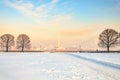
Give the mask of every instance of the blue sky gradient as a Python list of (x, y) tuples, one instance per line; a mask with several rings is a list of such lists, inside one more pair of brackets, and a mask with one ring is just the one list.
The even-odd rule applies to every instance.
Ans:
[[(94, 23), (94, 21), (100, 21), (104, 20), (107, 21), (112, 20), (114, 22), (119, 22), (120, 20), (120, 11), (119, 6), (120, 8), (118, 1), (116, 0), (58, 0), (60, 1), (55, 0), (58, 1), (54, 5), (53, 9), (52, 9), (46, 13), (49, 15), (48, 19), (55, 15), (59, 14), (63, 15), (68, 14), (70, 14), (74, 16), (75, 20), (85, 22), (89, 22), (87, 23), (91, 22)], [(0, 0), (0, 11), (2, 19), (2, 21), (4, 17), (4, 19), (8, 19), (12, 17), (17, 18), (17, 17), (20, 18), (22, 17), (22, 14), (19, 13), (21, 12), (17, 10), (12, 7), (6, 3), (6, 2), (10, 1), (8, 2), (14, 3), (20, 1), (18, 2), (22, 1), (20, 2), (24, 4), (27, 3), (32, 3), (34, 6), (33, 10), (37, 7), (41, 5), (49, 4), (52, 1), (50, 0)]]
[[(58, 40), (62, 42), (62, 41), (69, 44), (76, 44), (80, 43), (82, 46), (87, 47), (88, 44), (92, 46), (91, 49), (93, 46), (93, 49), (96, 48), (98, 40), (98, 36), (101, 32), (102, 31), (107, 28), (112, 28), (118, 31), (119, 33), (120, 29), (120, 0), (0, 0), (0, 28), (1, 32), (0, 35), (4, 34), (5, 33), (10, 33), (16, 36), (21, 33), (25, 33), (30, 35), (32, 39), (34, 45), (39, 43), (40, 41), (43, 43), (45, 43), (46, 39), (48, 41), (58, 41)], [(92, 44), (92, 42), (88, 40), (90, 40), (90, 38), (93, 42), (97, 42), (94, 44)], [(86, 42), (86, 46), (85, 44)]]

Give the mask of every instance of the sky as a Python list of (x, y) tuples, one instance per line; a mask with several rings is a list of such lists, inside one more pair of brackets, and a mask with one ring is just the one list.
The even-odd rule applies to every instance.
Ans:
[(28, 34), (31, 39), (32, 47), (34, 48), (38, 48), (41, 46), (48, 48), (54, 47), (54, 46), (58, 45), (58, 43), (63, 47), (79, 47), (79, 45), (82, 49), (89, 50), (93, 50), (100, 49), (97, 44), (98, 44), (99, 40), (98, 39), (100, 33), (104, 30), (108, 28), (110, 28), (114, 29), (119, 32), (120, 32), (120, 0), (0, 0), (0, 35), (2, 35), (8, 33), (13, 35), (16, 37), (20, 34)]

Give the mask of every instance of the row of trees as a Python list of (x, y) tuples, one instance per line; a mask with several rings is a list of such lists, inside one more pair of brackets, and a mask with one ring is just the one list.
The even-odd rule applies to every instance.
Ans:
[[(14, 36), (10, 34), (5, 34), (1, 36), (0, 39), (0, 44), (1, 48), (5, 48), (6, 52), (8, 52), (11, 47), (15, 45), (15, 43)], [(26, 49), (30, 49), (31, 44), (30, 46), (30, 40), (29, 36), (28, 36), (25, 34), (21, 34), (17, 37), (16, 42), (16, 48), (19, 49), (23, 52), (25, 48)]]
[[(111, 46), (112, 47), (120, 46), (120, 33), (119, 33), (116, 31), (112, 29), (105, 29), (99, 36), (99, 41), (98, 46), (103, 48), (107, 48), (108, 53)], [(30, 44), (30, 39), (28, 35), (24, 34), (21, 34), (17, 37), (16, 42), (16, 48), (21, 50), (23, 53), (24, 49), (30, 49), (31, 45)], [(11, 47), (15, 45), (14, 36), (10, 34), (5, 34), (1, 36), (0, 39), (0, 44), (1, 48), (5, 48), (6, 52), (8, 52)]]
[(107, 48), (108, 53), (111, 46), (112, 47), (120, 46), (120, 33), (119, 33), (116, 31), (112, 29), (107, 29), (103, 31), (99, 36), (99, 41), (98, 46), (103, 48)]

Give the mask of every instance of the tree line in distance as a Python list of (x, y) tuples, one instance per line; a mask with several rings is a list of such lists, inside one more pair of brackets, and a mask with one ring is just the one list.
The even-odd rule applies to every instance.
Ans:
[[(110, 51), (110, 47), (113, 47), (120, 46), (120, 33), (119, 33), (116, 31), (112, 29), (106, 29), (103, 31), (102, 32), (99, 36), (99, 41), (98, 46), (102, 48), (106, 48), (108, 53)], [(25, 49), (30, 49), (31, 47), (31, 41), (28, 35), (24, 34), (21, 34), (17, 37), (16, 42), (16, 48), (21, 50), (22, 53), (24, 50)], [(0, 46), (1, 48), (5, 48), (5, 51), (8, 52), (11, 47), (15, 45), (15, 43), (14, 36), (10, 34), (5, 34), (1, 36), (0, 37)]]

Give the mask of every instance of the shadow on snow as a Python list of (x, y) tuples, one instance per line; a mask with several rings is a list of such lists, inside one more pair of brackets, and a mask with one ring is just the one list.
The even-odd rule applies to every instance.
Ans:
[(106, 62), (93, 59), (84, 57), (79, 55), (73, 54), (68, 54), (70, 55), (77, 58), (88, 61), (94, 63), (108, 67), (109, 67), (120, 70), (120, 65), (118, 64), (117, 64)]

